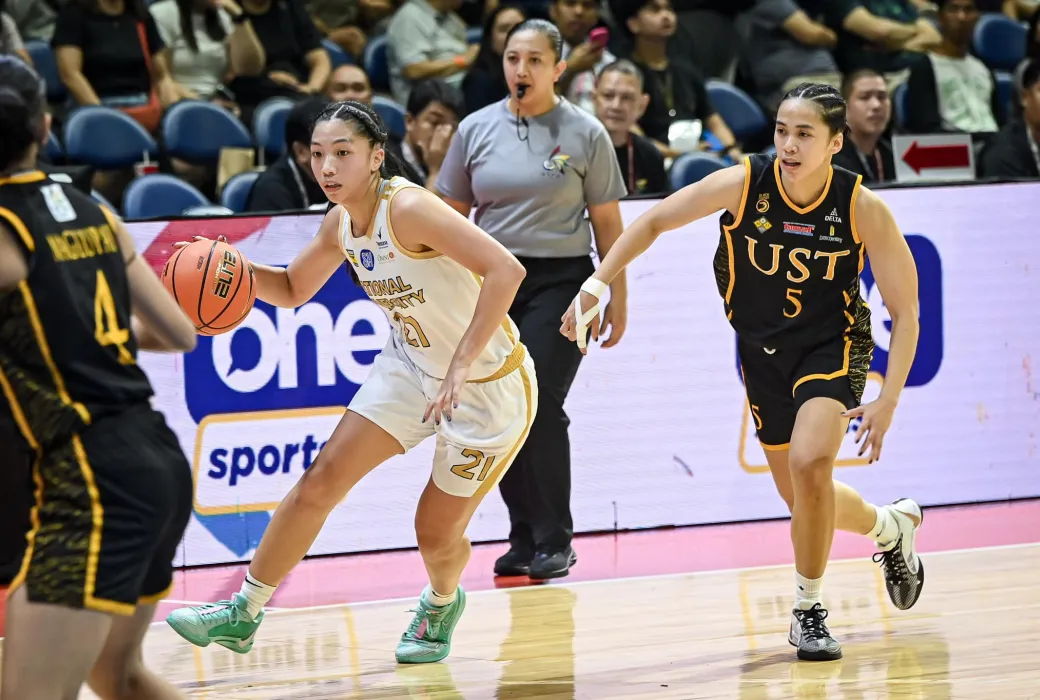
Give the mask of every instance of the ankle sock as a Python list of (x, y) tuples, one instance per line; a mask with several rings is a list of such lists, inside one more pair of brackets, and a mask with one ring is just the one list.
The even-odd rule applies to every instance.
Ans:
[(271, 586), (260, 582), (247, 573), (239, 593), (246, 599), (248, 613), (254, 620), (276, 591), (276, 586)]
[(813, 607), (817, 603), (822, 603), (821, 594), (822, 582), (822, 578), (813, 579), (807, 578), (796, 572), (796, 582), (795, 609), (807, 610)]
[(455, 601), (457, 597), (457, 588), (449, 594), (445, 595), (440, 594), (434, 591), (431, 585), (427, 585), (422, 592), (422, 598), (430, 605), (441, 607), (449, 605)]
[(896, 540), (899, 535), (899, 525), (891, 511), (887, 507), (871, 506), (875, 509), (876, 517), (876, 521), (874, 527), (868, 534), (879, 546), (884, 547), (889, 545)]

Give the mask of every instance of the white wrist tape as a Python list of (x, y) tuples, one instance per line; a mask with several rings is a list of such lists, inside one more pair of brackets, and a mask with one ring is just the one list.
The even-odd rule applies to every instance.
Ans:
[(581, 286), (581, 290), (595, 297), (596, 303), (588, 310), (583, 313), (581, 306), (581, 294), (576, 295), (574, 303), (576, 330), (576, 339), (579, 348), (583, 349), (587, 347), (586, 340), (590, 323), (594, 322), (598, 318), (600, 310), (600, 300), (608, 285), (594, 278), (589, 277)]

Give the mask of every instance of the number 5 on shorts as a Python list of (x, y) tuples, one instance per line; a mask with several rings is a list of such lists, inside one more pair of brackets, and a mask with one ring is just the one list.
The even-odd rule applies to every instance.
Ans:
[[(494, 455), (486, 457), (482, 451), (467, 448), (461, 451), (462, 456), (471, 459), (467, 462), (462, 464), (453, 465), (450, 470), (456, 475), (469, 480), (475, 479), (479, 482), (483, 481), (489, 472), (496, 458)], [(478, 475), (475, 471), (483, 461), (483, 466)]]

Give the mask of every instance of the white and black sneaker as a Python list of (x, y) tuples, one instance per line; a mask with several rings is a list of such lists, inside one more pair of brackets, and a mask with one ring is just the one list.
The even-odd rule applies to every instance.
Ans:
[[(883, 548), (873, 556), (873, 560), (882, 567), (890, 599), (899, 610), (907, 610), (917, 602), (923, 589), (924, 581), (924, 571), (923, 564), (914, 547), (917, 527), (923, 522), (923, 512), (919, 505), (911, 499), (904, 498), (884, 507), (891, 512), (899, 527), (899, 534), (895, 541)], [(916, 526), (910, 515), (917, 519)]]
[(804, 610), (796, 608), (792, 612), (792, 617), (789, 635), (789, 643), (797, 648), (797, 656), (800, 660), (813, 661), (830, 661), (842, 658), (842, 647), (831, 635), (825, 621), (829, 612), (819, 603), (815, 603), (811, 608)]

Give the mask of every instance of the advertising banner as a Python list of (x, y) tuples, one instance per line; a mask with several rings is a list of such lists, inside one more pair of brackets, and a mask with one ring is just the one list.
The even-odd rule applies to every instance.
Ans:
[[(879, 463), (867, 466), (852, 441), (853, 424), (839, 455), (837, 475), (876, 503), (910, 495), (926, 506), (1040, 495), (1040, 375), (1035, 368), (1040, 337), (1040, 253), (1035, 234), (1035, 208), (1023, 203), (1040, 201), (1040, 184), (881, 190), (906, 237), (918, 268), (921, 332), (916, 358)], [(737, 365), (735, 337), (725, 318), (712, 273), (712, 258), (720, 235), (716, 216), (664, 235), (629, 270), (628, 331), (614, 349), (589, 348), (566, 406), (571, 422), (573, 513), (577, 532), (752, 520), (786, 516), (757, 440)], [(213, 338), (200, 337), (197, 349), (186, 356), (143, 353), (141, 362), (156, 388), (156, 403), (178, 435), (195, 471), (195, 513), (177, 563), (190, 565), (248, 560), (275, 508), (326, 442), (391, 331), (382, 311), (339, 270), (312, 300), (296, 309), (275, 309), (260, 301), (239, 329)], [(311, 551), (312, 555), (413, 547), (413, 510), (431, 472), (432, 440), (371, 472), (333, 512)], [(286, 266), (317, 232), (320, 215), (130, 224), (139, 249), (159, 269), (177, 240), (224, 235), (252, 261)], [(867, 261), (860, 286), (871, 309), (876, 349), (864, 401), (875, 398), (885, 380), (891, 323)], [(468, 531), (474, 542), (506, 538), (509, 518), (497, 492), (490, 493)], [(629, 223), (655, 202), (622, 202), (622, 217)]]

